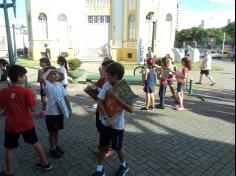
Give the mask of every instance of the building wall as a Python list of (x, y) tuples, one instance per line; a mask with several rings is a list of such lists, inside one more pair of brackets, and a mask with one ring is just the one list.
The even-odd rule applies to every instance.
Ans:
[[(176, 0), (128, 0), (124, 1), (118, 0), (112, 0), (112, 4), (114, 5), (118, 3), (124, 7), (122, 9), (118, 8), (112, 8), (111, 11), (112, 14), (118, 13), (119, 14), (123, 14), (123, 16), (119, 16), (119, 20), (123, 21), (122, 26), (118, 24), (117, 21), (117, 16), (112, 16), (111, 30), (115, 25), (116, 31), (113, 28), (111, 38), (113, 51), (116, 49), (117, 51), (113, 53), (113, 57), (119, 60), (137, 61), (138, 42), (140, 38), (143, 42), (144, 52), (145, 52), (152, 42), (152, 27), (153, 23), (147, 20), (146, 19), (146, 15), (150, 12), (155, 12), (156, 20), (156, 33), (155, 46), (154, 50), (157, 57), (163, 56), (167, 53), (173, 55), (171, 50), (174, 46), (175, 33), (176, 15), (176, 10), (177, 4)], [(136, 20), (135, 38), (129, 40), (129, 23), (128, 17), (133, 14)], [(121, 34), (122, 33), (122, 44), (118, 45), (116, 43), (121, 41), (114, 37)], [(171, 21), (166, 21), (167, 15), (172, 17)], [(121, 30), (119, 26), (123, 27)], [(132, 59), (130, 57), (132, 53)]]

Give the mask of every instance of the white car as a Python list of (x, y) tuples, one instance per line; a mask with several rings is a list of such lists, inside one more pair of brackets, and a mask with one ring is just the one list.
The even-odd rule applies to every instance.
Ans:
[[(221, 55), (218, 51), (214, 50), (210, 50), (210, 53), (213, 59), (221, 59), (222, 57), (222, 53)], [(200, 58), (204, 58), (205, 56), (205, 52), (201, 51), (200, 54)]]

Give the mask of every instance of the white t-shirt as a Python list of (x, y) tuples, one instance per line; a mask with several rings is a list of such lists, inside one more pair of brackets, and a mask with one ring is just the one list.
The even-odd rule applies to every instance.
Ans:
[(61, 84), (64, 85), (68, 85), (68, 77), (67, 72), (64, 66), (62, 66), (57, 70), (64, 75), (64, 80), (61, 81)]
[[(125, 110), (122, 110), (121, 112), (114, 117), (112, 119), (112, 124), (113, 128), (119, 130), (123, 130), (125, 125), (124, 123), (125, 123), (124, 117), (125, 115)], [(100, 91), (98, 97), (99, 99), (104, 100), (105, 100), (106, 94), (106, 92), (112, 88), (112, 85), (108, 82), (106, 82), (103, 87)], [(109, 117), (104, 116), (101, 112), (100, 114), (100, 118), (101, 116), (102, 123), (104, 126), (108, 126), (109, 125), (108, 122), (107, 118)]]
[(61, 83), (51, 83), (48, 81), (46, 81), (45, 89), (46, 95), (48, 102), (47, 100), (46, 113), (48, 115), (61, 115), (61, 114), (57, 106), (56, 102), (58, 97), (66, 97), (64, 96), (68, 95), (65, 89)]
[(208, 54), (208, 55), (204, 57), (203, 63), (203, 67), (202, 70), (211, 70), (212, 68), (212, 58), (210, 54)]

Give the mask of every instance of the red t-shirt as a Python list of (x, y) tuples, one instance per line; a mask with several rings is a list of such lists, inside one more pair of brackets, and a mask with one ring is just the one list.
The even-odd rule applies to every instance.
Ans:
[(0, 107), (4, 110), (5, 118), (5, 130), (8, 132), (12, 133), (16, 133), (26, 131), (33, 128), (35, 126), (34, 125), (30, 109), (36, 106), (36, 99), (35, 95), (31, 89), (26, 88), (22, 86), (13, 86), (0, 90)]

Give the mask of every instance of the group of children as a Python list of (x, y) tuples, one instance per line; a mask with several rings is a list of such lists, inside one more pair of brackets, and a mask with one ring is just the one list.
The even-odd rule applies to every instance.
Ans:
[[(5, 136), (4, 145), (6, 150), (5, 153), (5, 159), (6, 171), (0, 173), (1, 175), (8, 176), (14, 176), (12, 168), (13, 152), (18, 146), (19, 137), (22, 135), (25, 142), (31, 144), (41, 160), (35, 166), (47, 171), (51, 169), (52, 167), (47, 159), (43, 147), (38, 141), (32, 114), (36, 105), (36, 99), (35, 95), (31, 89), (25, 87), (24, 83), (27, 78), (26, 75), (27, 71), (23, 66), (15, 65), (8, 68), (8, 76), (11, 81), (11, 86), (0, 90), (0, 109), (4, 110), (5, 122)], [(121, 99), (110, 89), (123, 79), (124, 73), (124, 68), (121, 64), (105, 58), (100, 68), (101, 79), (97, 82), (96, 86), (100, 88), (98, 96), (98, 108), (96, 112), (96, 125), (100, 135), (99, 145), (96, 150), (98, 157), (96, 169), (92, 176), (105, 176), (105, 171), (103, 165), (104, 160), (106, 156), (110, 156), (109, 152), (112, 150), (116, 151), (120, 160), (120, 166), (116, 173), (116, 176), (123, 176), (128, 172), (129, 168), (125, 160), (125, 154), (122, 147), (125, 122), (125, 110), (131, 113), (133, 112), (133, 108), (132, 104), (128, 104)], [(66, 73), (66, 63), (63, 57), (58, 57), (58, 64), (62, 67), (58, 70), (51, 66), (49, 59), (45, 58), (40, 59), (40, 65), (43, 69), (39, 71), (40, 92), (43, 105), (42, 110), (45, 111), (45, 121), (49, 136), (48, 138), (49, 142), (50, 150), (49, 154), (55, 158), (59, 158), (64, 152), (58, 144), (59, 136), (59, 130), (63, 129), (63, 124), (64, 118), (59, 108), (58, 108), (56, 99), (59, 97), (64, 97), (71, 113), (71, 109), (66, 89), (67, 81), (61, 81), (67, 77), (62, 73)], [(111, 119), (107, 116), (103, 104), (107, 94), (108, 94), (120, 104), (123, 110)]]
[[(157, 65), (155, 59), (153, 58), (148, 58), (147, 61), (147, 67), (143, 75), (144, 79), (144, 91), (146, 94), (146, 106), (141, 108), (141, 110), (149, 111), (150, 110), (154, 109), (154, 107), (161, 109), (165, 109), (165, 102), (166, 92), (167, 86), (169, 86), (173, 97), (174, 97), (175, 105), (176, 110), (180, 111), (184, 110), (184, 103), (183, 105), (184, 96), (183, 89), (184, 91), (184, 86), (188, 77), (189, 72), (191, 69), (191, 61), (188, 57), (184, 57), (182, 60), (182, 69), (180, 70), (175, 66), (172, 58), (168, 55), (166, 55), (161, 61), (161, 65)], [(157, 83), (157, 79), (159, 79), (160, 83), (159, 94), (160, 99), (160, 103), (159, 104), (155, 106), (155, 88)], [(175, 77), (177, 81), (177, 92), (176, 94), (173, 86), (175, 81)], [(157, 69), (159, 73), (157, 76), (156, 71)]]
[[(18, 65), (14, 65), (7, 68), (7, 75), (10, 79), (11, 83), (9, 87), (0, 90), (0, 110), (4, 110), (5, 122), (5, 134), (4, 145), (6, 149), (5, 152), (5, 159), (6, 171), (0, 173), (0, 175), (7, 176), (14, 176), (11, 164), (12, 164), (14, 149), (18, 147), (19, 143), (18, 142), (20, 136), (22, 135), (26, 143), (31, 144), (33, 148), (40, 158), (40, 162), (35, 165), (37, 167), (47, 171), (51, 169), (52, 167), (48, 161), (42, 146), (39, 142), (36, 134), (35, 127), (32, 117), (32, 113), (36, 105), (36, 97), (32, 90), (24, 86), (26, 79), (27, 70), (23, 67)], [(54, 158), (59, 158), (64, 152), (62, 148), (58, 146), (59, 140), (59, 130), (63, 129), (64, 118), (60, 109), (57, 105), (57, 99), (63, 97), (71, 113), (70, 101), (66, 89), (67, 83), (68, 85), (66, 72), (67, 66), (67, 62), (65, 58), (60, 56), (58, 59), (58, 64), (60, 65), (60, 69), (58, 70), (54, 67), (52, 67), (48, 58), (44, 58), (40, 59), (40, 65), (43, 69), (39, 71), (39, 76), (38, 80), (40, 83), (40, 92), (43, 105), (42, 110), (45, 110), (45, 121), (49, 136), (48, 138), (49, 142), (50, 150), (49, 154)], [(3, 77), (3, 66), (7, 66), (1, 62), (1, 77)]]

